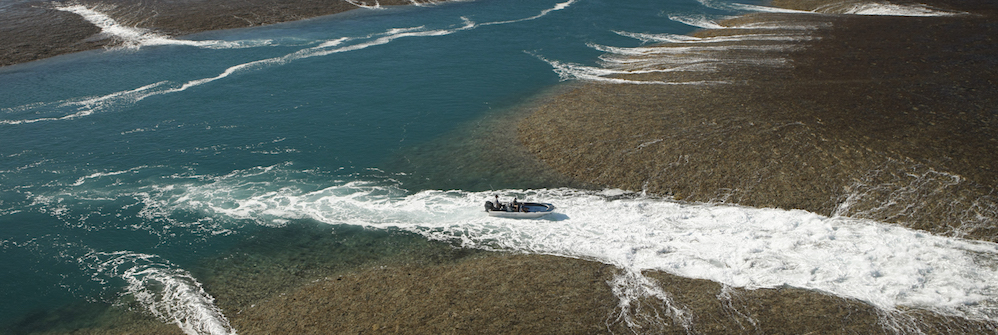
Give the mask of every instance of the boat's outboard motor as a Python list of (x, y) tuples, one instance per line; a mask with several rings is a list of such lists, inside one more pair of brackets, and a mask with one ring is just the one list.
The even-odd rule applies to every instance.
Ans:
[(494, 205), (492, 201), (486, 201), (485, 203), (485, 207), (486, 211), (493, 211), (497, 210)]

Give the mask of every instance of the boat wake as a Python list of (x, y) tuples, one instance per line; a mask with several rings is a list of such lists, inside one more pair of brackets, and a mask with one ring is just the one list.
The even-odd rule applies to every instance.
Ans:
[[(76, 199), (133, 198), (130, 194), (144, 194), (134, 206), (143, 207), (144, 221), (184, 221), (193, 210), (213, 219), (219, 232), (230, 229), (232, 222), (255, 222), (262, 225), (282, 226), (290, 220), (309, 219), (331, 224), (348, 224), (380, 229), (404, 229), (437, 240), (456, 241), (465, 247), (535, 253), (589, 259), (611, 264), (637, 275), (646, 270), (656, 270), (691, 278), (707, 279), (730, 286), (752, 289), (788, 286), (817, 290), (841, 297), (862, 300), (889, 312), (899, 307), (921, 308), (948, 315), (995, 321), (998, 313), (998, 244), (946, 237), (869, 220), (837, 216), (829, 217), (803, 211), (685, 203), (620, 191), (596, 192), (572, 189), (508, 190), (493, 192), (427, 191), (411, 194), (392, 181), (341, 181), (325, 187), (300, 187), (308, 178), (288, 178), (287, 165), (236, 172), (227, 175), (165, 186), (153, 186), (133, 192), (86, 190), (87, 183), (73, 188)], [(520, 220), (489, 217), (482, 208), (482, 203), (495, 197), (547, 202), (557, 205), (557, 212), (536, 220)], [(70, 199), (48, 199), (64, 204)]]
[[(653, 270), (689, 278), (707, 279), (728, 287), (754, 289), (790, 286), (866, 302), (882, 310), (885, 317), (899, 314), (901, 309), (918, 308), (946, 315), (995, 322), (998, 316), (998, 244), (941, 236), (871, 220), (840, 216), (828, 217), (805, 211), (682, 202), (616, 190), (592, 191), (573, 189), (507, 190), (480, 192), (431, 190), (411, 193), (390, 176), (366, 177), (353, 175), (341, 181), (325, 172), (297, 171), (288, 163), (211, 176), (179, 175), (139, 187), (118, 183), (117, 179), (152, 167), (89, 174), (76, 180), (69, 179), (53, 194), (32, 191), (29, 210), (51, 214), (69, 225), (94, 230), (92, 219), (107, 204), (126, 209), (123, 220), (140, 222), (130, 227), (156, 234), (192, 234), (207, 237), (228, 234), (246, 224), (281, 227), (294, 220), (312, 220), (334, 225), (345, 224), (377, 229), (398, 229), (469, 248), (542, 254), (591, 260), (613, 265), (624, 271), (610, 285), (620, 299), (621, 320), (632, 325), (631, 302), (651, 297), (662, 301), (677, 325), (688, 321), (692, 313), (670, 303), (667, 288), (657, 286), (641, 272)], [(97, 278), (123, 278), (127, 283), (126, 291), (152, 313), (194, 334), (217, 333), (231, 330), (220, 311), (212, 305), (212, 299), (189, 273), (155, 256), (124, 251), (107, 253), (89, 251), (81, 260)], [(488, 216), (481, 204), (497, 195), (502, 199), (548, 202), (558, 207), (555, 212), (539, 219), (511, 219)]]

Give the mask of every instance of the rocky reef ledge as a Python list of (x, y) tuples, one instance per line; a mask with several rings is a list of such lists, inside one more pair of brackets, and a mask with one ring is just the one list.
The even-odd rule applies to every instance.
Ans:
[(214, 1), (190, 0), (157, 1), (153, 0), (90, 0), (52, 1), (28, 0), (0, 6), (0, 67), (75, 52), (115, 46), (122, 42), (111, 37), (98, 35), (102, 30), (76, 14), (56, 9), (57, 6), (79, 5), (105, 14), (123, 26), (145, 29), (167, 36), (179, 36), (212, 30), (238, 28), (292, 21), (339, 13), (362, 7), (423, 4), (430, 2), (418, 0), (274, 0)]
[(548, 99), (519, 125), (521, 141), (539, 158), (564, 174), (582, 182), (669, 196), (681, 200), (806, 210), (822, 214), (875, 219), (950, 236), (998, 242), (998, 108), (996, 20), (998, 8), (993, 1), (942, 1), (929, 5), (815, 1), (778, 1), (775, 5), (799, 10), (793, 13), (759, 12), (719, 22), (713, 28), (696, 31), (686, 40), (643, 46), (618, 53), (608, 49), (603, 66), (615, 75), (580, 81), (571, 91)]
[[(209, 260), (194, 270), (238, 334), (362, 334), (385, 333), (412, 334), (488, 333), (535, 334), (882, 334), (905, 333), (946, 334), (996, 333), (998, 324), (951, 317), (916, 309), (881, 310), (863, 302), (799, 288), (783, 287), (752, 290), (727, 286), (707, 280), (686, 278), (652, 270), (634, 274), (602, 262), (553, 256), (460, 249), (447, 242), (429, 241), (417, 234), (366, 230), (360, 227), (298, 224), (265, 232), (235, 248), (231, 254)], [(9, 332), (20, 334), (183, 334), (180, 328), (144, 312), (144, 308), (124, 299), (113, 306), (71, 306), (27, 319)]]

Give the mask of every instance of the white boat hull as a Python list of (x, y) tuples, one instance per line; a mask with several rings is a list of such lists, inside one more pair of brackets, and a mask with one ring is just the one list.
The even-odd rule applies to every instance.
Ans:
[(551, 204), (545, 203), (522, 203), (521, 206), (527, 210), (525, 211), (515, 212), (511, 211), (491, 210), (487, 210), (488, 215), (493, 217), (512, 218), (538, 218), (553, 213), (555, 207)]

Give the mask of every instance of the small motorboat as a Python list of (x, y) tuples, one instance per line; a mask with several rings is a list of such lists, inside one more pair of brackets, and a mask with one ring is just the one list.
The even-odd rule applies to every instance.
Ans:
[(486, 201), (485, 206), (486, 212), (492, 217), (515, 218), (538, 218), (550, 214), (554, 211), (555, 206), (549, 203), (517, 202), (505, 203), (501, 203), (490, 201)]

